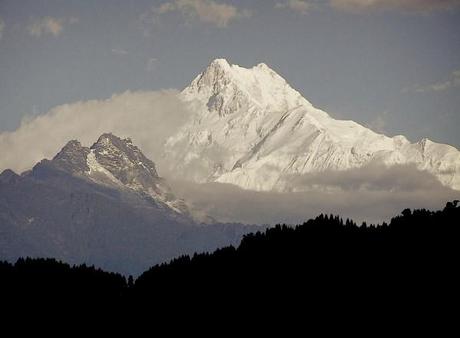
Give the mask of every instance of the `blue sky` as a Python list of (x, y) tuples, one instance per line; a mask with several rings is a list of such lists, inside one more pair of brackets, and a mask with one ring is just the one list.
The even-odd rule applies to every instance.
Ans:
[(214, 58), (223, 57), (234, 63), (249, 67), (261, 62), (267, 63), (316, 106), (338, 118), (354, 120), (390, 135), (403, 134), (415, 141), (423, 137), (460, 147), (460, 0), (326, 0), (322, 1), (270, 0), (241, 1), (219, 0), (120, 1), (0, 0), (0, 132), (17, 129), (24, 116), (45, 113), (54, 106), (79, 100), (100, 99), (128, 90), (155, 90), (163, 88), (183, 88)]

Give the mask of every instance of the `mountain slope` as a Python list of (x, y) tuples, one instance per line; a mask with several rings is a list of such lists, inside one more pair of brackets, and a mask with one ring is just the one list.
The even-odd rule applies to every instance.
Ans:
[(292, 177), (329, 170), (344, 170), (361, 167), (376, 162), (384, 166), (400, 164), (414, 164), (421, 170), (426, 170), (435, 175), (444, 185), (460, 190), (460, 151), (448, 145), (438, 144), (426, 139), (411, 144), (404, 136), (389, 137), (379, 134), (352, 121), (335, 120), (326, 113), (314, 107), (283, 79), (263, 63), (249, 69), (229, 64), (226, 60), (216, 59), (181, 93), (182, 99), (190, 104), (195, 112), (190, 122), (168, 140), (165, 149), (165, 154), (171, 161), (171, 170), (184, 177), (199, 182), (218, 182), (235, 184), (245, 189), (258, 190), (298, 190), (302, 188), (292, 185)]
[(211, 250), (221, 246), (238, 242), (243, 234), (255, 228), (236, 224), (221, 224), (199, 225), (192, 219), (183, 201), (175, 198), (166, 182), (158, 176), (153, 162), (148, 159), (128, 140), (123, 140), (111, 134), (103, 134), (91, 148), (84, 147), (77, 141), (70, 141), (51, 161), (43, 160), (30, 171), (19, 176), (8, 169), (0, 175), (0, 259), (14, 260), (20, 257), (52, 257), (72, 263), (88, 263), (113, 271), (132, 274), (138, 273), (150, 265), (162, 262), (182, 254)]

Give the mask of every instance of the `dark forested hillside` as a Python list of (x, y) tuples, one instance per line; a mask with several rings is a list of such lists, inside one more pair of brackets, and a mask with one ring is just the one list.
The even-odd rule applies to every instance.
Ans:
[(460, 209), (457, 201), (447, 204), (443, 211), (413, 210), (404, 210), (401, 215), (392, 219), (390, 223), (377, 226), (364, 224), (358, 226), (354, 222), (335, 216), (322, 215), (295, 228), (279, 225), (264, 232), (246, 235), (238, 248), (228, 247), (218, 250), (212, 254), (197, 254), (192, 257), (184, 256), (165, 264), (154, 267), (139, 277), (135, 283), (134, 294), (137, 300), (154, 299), (167, 305), (174, 299), (187, 304), (198, 304), (212, 308), (216, 303), (235, 304), (245, 304), (244, 308), (264, 304), (280, 304), (291, 305), (297, 303), (304, 309), (318, 310), (323, 309), (348, 311), (351, 305), (369, 306), (369, 309), (385, 305), (405, 304), (412, 307), (429, 303), (445, 301), (455, 303), (454, 298), (458, 285)]
[(135, 282), (120, 275), (108, 273), (85, 266), (74, 267), (51, 260), (22, 259), (13, 265), (6, 263), (0, 264), (0, 299), (44, 299), (48, 302), (58, 301), (67, 304), (83, 301), (89, 304), (143, 304), (158, 310), (174, 307), (187, 311), (198, 307), (213, 308), (217, 305), (237, 305), (247, 309), (265, 304), (296, 304), (311, 310), (339, 309), (344, 310), (353, 305), (378, 307), (389, 304), (399, 311), (406, 306), (421, 306), (435, 302), (456, 303), (458, 286), (460, 207), (456, 201), (447, 204), (443, 210), (434, 212), (425, 210), (405, 210), (388, 224), (376, 226), (363, 224), (359, 226), (352, 221), (333, 216), (322, 215), (297, 227), (277, 226), (262, 232), (246, 235), (238, 248), (230, 246), (218, 250), (211, 254), (198, 254), (180, 257), (168, 263), (155, 266), (141, 275)]

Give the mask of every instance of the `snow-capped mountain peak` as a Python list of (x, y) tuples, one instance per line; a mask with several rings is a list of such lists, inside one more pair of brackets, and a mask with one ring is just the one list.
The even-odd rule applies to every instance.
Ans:
[(94, 154), (95, 160), (110, 172), (125, 185), (138, 185), (145, 188), (150, 185), (152, 181), (159, 178), (154, 163), (143, 155), (143, 153), (134, 145), (130, 139), (121, 139), (111, 134), (103, 134), (96, 143), (91, 146), (91, 152)]
[(252, 108), (267, 110), (289, 110), (301, 105), (312, 106), (309, 102), (302, 97), (300, 93), (295, 90), (279, 75), (265, 64), (261, 63), (249, 69), (244, 68), (237, 65), (231, 65), (224, 59), (216, 59), (206, 68), (204, 72), (197, 76), (192, 82), (182, 93), (182, 97), (186, 100), (198, 100), (207, 105), (210, 111), (222, 116), (233, 113), (235, 110), (242, 109), (250, 110)]
[(107, 133), (100, 136), (97, 142), (91, 146), (87, 159), (90, 169), (89, 173), (91, 176), (91, 170), (104, 173), (108, 176), (109, 180), (117, 184), (119, 181), (123, 186), (147, 195), (151, 197), (155, 200), (165, 204), (176, 212), (187, 214), (188, 211), (184, 201), (176, 198), (163, 178), (159, 177), (154, 163), (144, 155), (138, 147), (133, 144), (131, 139), (122, 139), (110, 133)]
[(106, 133), (100, 136), (97, 141), (90, 148), (82, 146), (79, 141), (73, 140), (67, 143), (52, 161), (43, 161), (38, 166), (44, 163), (50, 164), (54, 167), (80, 177), (84, 177), (96, 183), (114, 188), (138, 193), (148, 199), (152, 199), (155, 204), (185, 215), (189, 213), (184, 201), (176, 198), (164, 179), (159, 177), (154, 163), (144, 155), (140, 149), (132, 143), (131, 139), (122, 139), (110, 133)]
[(375, 132), (355, 122), (332, 119), (326, 112), (316, 108), (266, 64), (261, 63), (251, 68), (246, 68), (230, 64), (224, 59), (216, 59), (181, 92), (180, 97), (192, 107), (194, 114), (189, 122), (166, 141), (165, 154), (171, 161), (171, 170), (178, 175), (199, 182), (214, 181), (235, 184), (245, 189), (258, 190), (283, 190), (290, 186), (289, 177), (328, 170), (344, 170), (361, 167), (375, 160), (387, 166), (398, 164), (415, 164), (419, 169), (431, 172), (444, 184), (455, 189), (460, 189), (460, 152), (451, 146), (434, 143), (426, 139), (412, 145), (404, 136), (389, 137)]

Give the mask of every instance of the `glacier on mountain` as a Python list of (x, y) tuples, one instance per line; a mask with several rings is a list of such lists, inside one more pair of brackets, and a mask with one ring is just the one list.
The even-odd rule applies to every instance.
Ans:
[(302, 191), (302, 187), (293, 185), (292, 177), (334, 170), (342, 171), (377, 163), (384, 166), (411, 164), (434, 175), (446, 186), (460, 191), (460, 152), (452, 146), (435, 143), (427, 139), (412, 144), (403, 136), (387, 137), (352, 121), (336, 120), (323, 111), (316, 108), (278, 74), (263, 63), (249, 69), (230, 64), (224, 59), (216, 59), (180, 93), (180, 98), (190, 105), (193, 116), (178, 132), (166, 141), (164, 154), (170, 164), (171, 174), (200, 183), (207, 182), (231, 183), (247, 190), (268, 191)]

